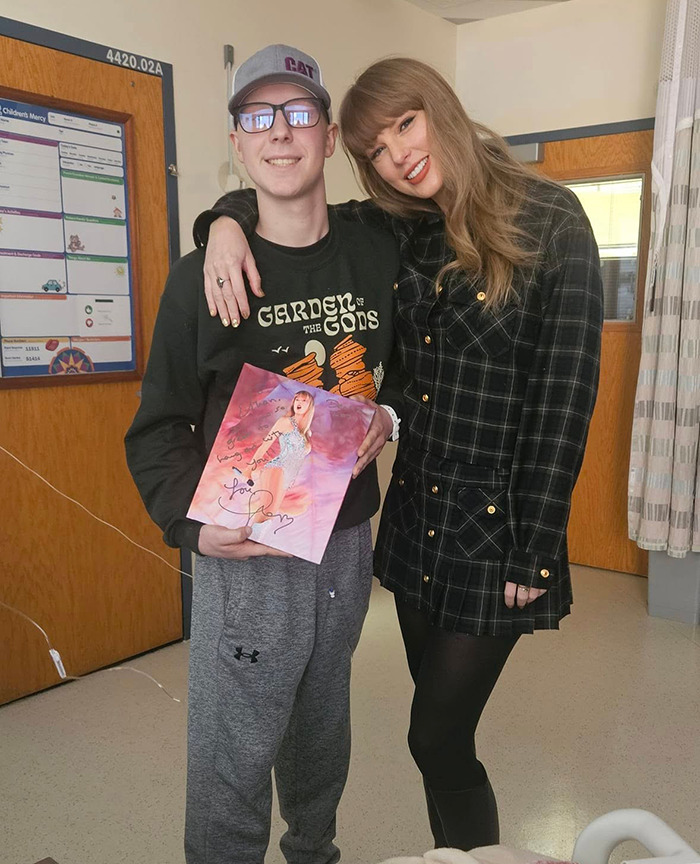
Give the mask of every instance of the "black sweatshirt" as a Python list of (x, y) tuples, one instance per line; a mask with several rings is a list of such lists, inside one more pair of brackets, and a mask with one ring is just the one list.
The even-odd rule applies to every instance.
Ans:
[[(204, 250), (198, 249), (174, 264), (162, 295), (143, 385), (141, 404), (125, 440), (128, 466), (151, 517), (163, 529), (165, 543), (197, 550), (201, 524), (185, 516), (244, 362), (347, 396), (360, 394), (392, 407), (400, 416), (401, 396), (397, 364), (392, 362), (394, 285), (399, 264), (396, 239), (373, 228), (332, 219), (329, 234), (313, 246), (297, 249), (279, 246), (254, 235), (249, 238), (266, 297), (249, 296), (252, 315), (237, 328), (223, 327), (219, 318), (210, 317), (203, 287)], [(380, 498), (375, 462), (370, 464), (349, 487), (334, 528), (347, 528), (367, 520), (378, 510)]]

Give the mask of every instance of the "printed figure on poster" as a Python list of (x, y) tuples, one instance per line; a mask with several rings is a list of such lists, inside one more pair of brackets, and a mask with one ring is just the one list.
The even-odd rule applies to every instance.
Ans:
[(320, 563), (349, 483), (359, 448), (372, 421), (373, 409), (366, 405), (294, 380), (245, 364), (227, 409), (187, 515), (200, 522), (232, 528), (251, 526), (254, 540), (316, 563)]

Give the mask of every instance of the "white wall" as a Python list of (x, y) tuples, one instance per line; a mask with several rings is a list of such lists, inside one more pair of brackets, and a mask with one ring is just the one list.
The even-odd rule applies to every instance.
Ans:
[[(180, 221), (183, 253), (192, 248), (191, 229), (193, 218), (219, 196), (218, 169), (226, 160), (226, 79), (223, 64), (223, 44), (234, 45), (236, 65), (269, 42), (283, 42), (303, 48), (318, 59), (336, 105), (357, 73), (374, 60), (389, 54), (408, 54), (432, 63), (453, 81), (455, 64), (455, 26), (402, 0), (257, 0), (202, 0), (197, 4), (183, 0), (126, 0), (88, 4), (82, 0), (4, 0), (2, 14), (13, 19), (173, 64), (179, 181)], [(339, 151), (329, 164), (327, 172), (329, 200), (341, 200), (359, 194), (344, 155)]]
[(654, 117), (666, 0), (570, 0), (564, 3), (459, 26), (457, 32), (456, 89), (468, 113), (505, 136)]
[[(4, 16), (172, 63), (174, 70), (182, 249), (191, 249), (190, 228), (193, 217), (219, 195), (218, 170), (226, 160), (226, 98), (222, 48), (225, 41), (234, 45), (237, 63), (269, 42), (282, 41), (304, 48), (319, 59), (336, 105), (357, 72), (377, 57), (400, 53), (415, 56), (435, 65), (453, 82), (469, 113), (507, 135), (650, 117), (654, 112), (666, 0), (576, 0), (457, 27), (402, 0), (258, 0), (203, 0), (198, 7), (183, 0), (127, 0), (86, 8), (83, 0), (4, 0)], [(329, 200), (339, 200), (358, 193), (345, 157), (338, 152), (327, 169)]]
[[(227, 161), (227, 107), (226, 78), (223, 62), (223, 44), (233, 44), (236, 65), (267, 44), (281, 41), (304, 49), (319, 61), (335, 106), (358, 73), (372, 61), (391, 54), (411, 55), (432, 64), (454, 83), (456, 26), (401, 0), (202, 0), (197, 4), (183, 0), (125, 0), (87, 4), (81, 0), (4, 0), (2, 14), (9, 18), (173, 64), (181, 247), (182, 255), (192, 248), (191, 228), (194, 217), (222, 194), (218, 184), (219, 167)], [(340, 146), (326, 168), (328, 196), (331, 202), (361, 196)], [(379, 462), (383, 486), (387, 485), (394, 447), (389, 447)]]

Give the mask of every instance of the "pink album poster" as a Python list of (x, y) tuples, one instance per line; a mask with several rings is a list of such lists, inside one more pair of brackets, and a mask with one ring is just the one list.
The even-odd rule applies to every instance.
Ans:
[(242, 370), (187, 515), (200, 522), (232, 528), (252, 526), (252, 539), (314, 563), (321, 561), (357, 460), (357, 451), (369, 428), (375, 410), (367, 405), (246, 364)]

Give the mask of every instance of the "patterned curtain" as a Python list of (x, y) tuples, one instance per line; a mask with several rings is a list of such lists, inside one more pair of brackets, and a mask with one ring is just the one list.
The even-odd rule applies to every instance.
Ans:
[(629, 535), (641, 548), (667, 552), (669, 556), (683, 558), (688, 551), (700, 551), (700, 532), (696, 498), (700, 490), (698, 456), (700, 415), (700, 0), (668, 0), (656, 118), (652, 170), (652, 231), (645, 295), (641, 361), (637, 387), (631, 450), (628, 515)]

